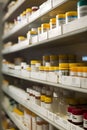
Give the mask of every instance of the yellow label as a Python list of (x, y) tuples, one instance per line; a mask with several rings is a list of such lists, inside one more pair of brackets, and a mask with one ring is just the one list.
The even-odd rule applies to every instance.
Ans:
[(45, 97), (45, 102), (47, 103), (51, 103), (52, 102), (52, 98), (50, 97)]
[(45, 95), (41, 95), (40, 99), (43, 103), (45, 100), (46, 95), (45, 97)]

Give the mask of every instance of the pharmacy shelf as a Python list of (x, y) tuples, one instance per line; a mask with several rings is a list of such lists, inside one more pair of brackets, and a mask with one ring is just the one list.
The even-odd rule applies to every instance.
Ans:
[(73, 43), (69, 41), (75, 41), (76, 45), (77, 44), (80, 42), (82, 42), (87, 41), (87, 37), (86, 39), (87, 35), (87, 26), (84, 27), (80, 29), (78, 29), (74, 31), (71, 30), (71, 32), (65, 34), (59, 35), (61, 36), (57, 36), (53, 38), (52, 38), (39, 42), (38, 42), (34, 44), (28, 45), (20, 46), (20, 44), (16, 45), (16, 47), (15, 48), (11, 47), (6, 50), (2, 50), (2, 53), (3, 55), (8, 54), (19, 51), (26, 49), (31, 49), (35, 47), (39, 48), (44, 47), (51, 47), (52, 46), (53, 47), (58, 45), (59, 46), (60, 45), (71, 44)]
[(23, 50), (31, 47), (30, 45), (18, 46), (21, 44), (17, 45), (16, 44), (16, 48), (11, 47), (5, 50), (3, 48), (2, 52), (3, 56), (5, 54), (9, 54), (15, 52)]
[(39, 80), (32, 78), (28, 77), (30, 78), (27, 78), (21, 75), (18, 75), (11, 73), (3, 71), (2, 73), (5, 75), (11, 76), (17, 78), (29, 81), (34, 82), (35, 82), (48, 85), (56, 87), (65, 89), (70, 90), (77, 91), (78, 92), (87, 93), (87, 89), (79, 88), (74, 86), (64, 85), (58, 83), (54, 83), (46, 81)]
[[(15, 38), (14, 37), (13, 35), (15, 34), (17, 38), (19, 35), (25, 35), (23, 34), (27, 32), (25, 31), (27, 31), (32, 27), (38, 27), (41, 23), (48, 22), (50, 18), (57, 16), (55, 15), (61, 12), (62, 13), (64, 13), (71, 10), (76, 10), (76, 6), (77, 0), (61, 0), (63, 1), (59, 0), (58, 4), (53, 7), (46, 12), (44, 12), (37, 17), (36, 17), (30, 21), (30, 22), (25, 24), (25, 26), (21, 26), (15, 29), (13, 29), (3, 36), (3, 41), (6, 41), (7, 37), (9, 41), (11, 38), (11, 40)], [(30, 2), (33, 3), (35, 2)]]
[(16, 94), (13, 93), (15, 92), (10, 92), (8, 88), (6, 88), (2, 87), (3, 92), (5, 93), (12, 98), (17, 101), (17, 102), (25, 107), (36, 114), (37, 115), (45, 120), (57, 128), (59, 129), (57, 130), (72, 130), (70, 129), (77, 130), (84, 130), (84, 129), (79, 127), (79, 126), (74, 125), (66, 120), (62, 118), (61, 118), (55, 114), (53, 114), (53, 113), (48, 111), (48, 110), (45, 109), (40, 106), (37, 105), (26, 99), (23, 99), (23, 97), (21, 97)]
[(37, 0), (38, 1), (34, 0), (31, 2), (30, 2), (27, 0), (23, 0), (19, 1), (21, 0), (17, 1), (17, 3), (12, 7), (14, 8), (10, 9), (10, 11), (6, 13), (4, 17), (3, 18), (3, 22), (8, 21), (6, 20), (11, 21), (13, 21), (15, 17), (16, 18), (19, 14), (20, 16), (20, 12), (21, 14), (23, 10), (24, 11), (26, 8), (31, 7), (34, 5), (38, 6), (40, 4), (45, 1), (39, 0), (41, 1)]
[(23, 123), (18, 120), (14, 115), (14, 114), (7, 109), (4, 104), (5, 103), (2, 103), (2, 107), (6, 113), (9, 117), (20, 130), (26, 130), (27, 129), (23, 124)]
[[(44, 109), (41, 107), (39, 106), (26, 100), (22, 99), (22, 97), (20, 97), (17, 95), (9, 91), (9, 90), (2, 88), (2, 89), (6, 94), (9, 95), (11, 98), (13, 98), (14, 100), (17, 101), (19, 104), (23, 105), (25, 107), (35, 113), (34, 113), (48, 122), (60, 130), (68, 130), (62, 127), (63, 127), (55, 123), (55, 122), (52, 121), (52, 120), (48, 119), (47, 114), (48, 111), (45, 111), (45, 113), (43, 112)], [(42, 113), (40, 111), (42, 111)], [(38, 108), (36, 109), (36, 108)], [(46, 113), (46, 114), (45, 114)]]

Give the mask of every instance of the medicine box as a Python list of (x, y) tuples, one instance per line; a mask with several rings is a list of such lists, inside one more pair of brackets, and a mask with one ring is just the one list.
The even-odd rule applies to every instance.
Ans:
[(46, 81), (47, 77), (47, 73), (46, 72), (42, 73), (44, 72), (39, 72), (39, 80), (43, 80)]
[(83, 88), (87, 89), (87, 78), (80, 78), (81, 80), (81, 88)]
[(71, 86), (78, 87), (80, 87), (81, 86), (81, 82), (80, 77), (77, 77), (71, 76)]
[(49, 30), (48, 34), (48, 38), (52, 38), (58, 36), (62, 34), (61, 26), (57, 27), (59, 28), (56, 28)]
[(30, 76), (30, 72), (26, 70), (21, 69), (23, 70), (21, 70), (21, 75), (27, 78), (31, 77)]
[(48, 39), (48, 32), (44, 32), (44, 33), (38, 35), (39, 39), (39, 41), (43, 41)]
[(65, 85), (72, 85), (72, 77), (70, 76), (63, 76), (61, 77), (62, 79), (61, 83)]
[(31, 43), (34, 44), (38, 42), (38, 35), (34, 36), (31, 38)]
[(31, 22), (38, 18), (40, 15), (40, 9), (37, 10), (37, 11), (30, 15), (29, 20), (29, 22)]
[(53, 7), (59, 6), (57, 5), (60, 4), (58, 5), (62, 4), (65, 0), (53, 0)]
[(37, 77), (39, 76), (38, 73), (39, 72), (31, 72), (31, 78), (38, 79)]
[(63, 27), (63, 34), (68, 33), (73, 31), (77, 31), (78, 30), (86, 27), (87, 25), (87, 16), (85, 16), (79, 19), (77, 19), (73, 21), (68, 23), (69, 24), (64, 24)]
[(41, 5), (40, 6), (40, 15), (42, 15), (47, 12), (52, 8), (52, 0), (49, 0), (45, 2)]
[(47, 75), (47, 81), (49, 82), (58, 83), (58, 75), (56, 73), (52, 72), (48, 72)]

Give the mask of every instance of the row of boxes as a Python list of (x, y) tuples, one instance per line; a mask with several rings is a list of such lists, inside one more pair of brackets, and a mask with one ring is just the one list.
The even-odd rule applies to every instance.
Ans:
[(59, 83), (62, 83), (60, 84), (71, 86), (81, 88), (79, 87), (87, 89), (87, 78), (80, 77), (70, 76), (63, 76), (59, 78)]
[(6, 52), (16, 51), (18, 48), (19, 50), (29, 45), (30, 44), (31, 45), (32, 44), (36, 44), (37, 43), (38, 44), (40, 42), (46, 41), (46, 40), (60, 36), (64, 35), (62, 34), (72, 33), (72, 32), (77, 30), (84, 29), (86, 26), (87, 20), (87, 16), (83, 17), (81, 19), (77, 19), (67, 24), (65, 24), (62, 26), (60, 26), (57, 28), (52, 29), (47, 32), (45, 32), (41, 34), (33, 36), (31, 36), (31, 39), (27, 39), (17, 44), (15, 44), (10, 47), (4, 49), (3, 52), (3, 53)]
[(25, 70), (21, 70), (17, 69), (19, 70), (15, 69), (17, 70), (13, 69), (5, 69), (7, 70), (3, 69), (3, 71), (6, 71), (12, 74), (19, 75), (17, 76), (22, 76), (26, 78), (33, 78), (33, 79), (45, 81), (53, 83), (59, 83), (63, 85), (71, 86), (72, 87), (85, 88), (86, 90), (87, 86), (87, 78), (80, 77), (70, 76), (58, 76), (60, 75), (56, 72), (45, 72), (41, 71), (37, 72), (34, 72), (30, 71), (32, 72)]
[(65, 24), (56, 28), (52, 29), (47, 32), (45, 32), (41, 34), (38, 35), (40, 36), (33, 36), (31, 40), (31, 43), (34, 44), (45, 40), (57, 37), (64, 34), (72, 32), (77, 30), (82, 29), (86, 27), (87, 20), (87, 16), (83, 17), (81, 19), (77, 19), (73, 21), (68, 23), (69, 24)]

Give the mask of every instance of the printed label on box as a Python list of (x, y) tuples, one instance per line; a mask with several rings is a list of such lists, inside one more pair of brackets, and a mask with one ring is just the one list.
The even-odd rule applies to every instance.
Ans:
[(39, 42), (38, 41), (38, 36), (36, 35), (37, 36), (33, 36), (31, 42), (32, 40), (32, 44)]
[(49, 30), (48, 35), (49, 38), (52, 38), (58, 36), (62, 34), (61, 31), (61, 25), (60, 27)]
[(71, 85), (76, 87), (80, 87), (80, 78), (78, 77), (72, 77), (72, 84)]
[(47, 39), (48, 38), (48, 34), (49, 33), (45, 32), (41, 34), (39, 34), (39, 41), (42, 41)]
[(81, 87), (83, 88), (87, 88), (87, 78), (81, 78)]
[(72, 83), (72, 81), (70, 80), (72, 80), (70, 76), (62, 76), (62, 84), (67, 85), (71, 85)]

